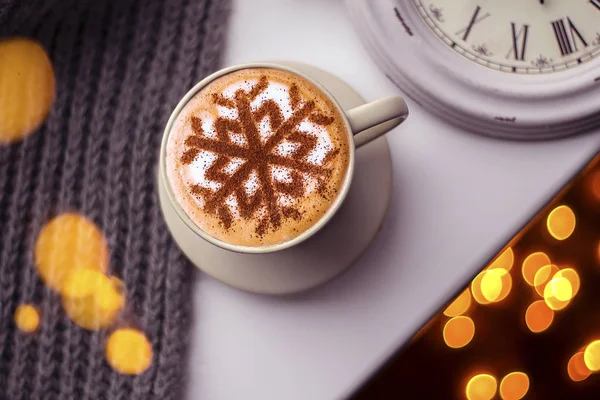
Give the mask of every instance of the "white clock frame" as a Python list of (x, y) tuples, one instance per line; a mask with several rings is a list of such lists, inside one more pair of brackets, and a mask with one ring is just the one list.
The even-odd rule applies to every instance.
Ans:
[[(548, 74), (519, 74), (495, 71), (452, 51), (429, 27), (412, 0), (346, 0), (351, 15), (368, 49), (389, 77), (415, 101), (436, 115), (467, 130), (490, 136), (514, 139), (531, 140), (557, 138), (587, 131), (600, 125), (600, 58), (587, 62), (572, 69)], [(406, 58), (406, 62), (393, 61), (399, 54)]]

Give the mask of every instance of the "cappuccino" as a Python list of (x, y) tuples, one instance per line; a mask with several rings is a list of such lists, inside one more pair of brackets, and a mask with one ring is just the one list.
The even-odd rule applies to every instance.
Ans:
[(349, 165), (351, 146), (351, 135), (339, 110), (326, 93), (302, 77), (288, 71), (272, 68), (247, 68), (216, 78), (192, 97), (177, 116), (168, 135), (166, 150), (166, 168), (167, 180), (179, 205), (194, 223), (208, 235), (233, 245), (260, 247), (288, 242), (318, 223), (335, 201), (344, 184)]

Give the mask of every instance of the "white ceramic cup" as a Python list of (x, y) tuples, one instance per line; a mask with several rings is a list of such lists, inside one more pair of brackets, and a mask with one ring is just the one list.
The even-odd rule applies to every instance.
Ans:
[[(176, 212), (167, 214), (163, 211), (164, 218), (179, 218), (185, 223), (177, 225), (191, 231), (199, 240), (205, 240), (224, 249), (242, 253), (268, 253), (285, 249), (298, 244), (310, 238), (325, 226), (336, 213), (345, 199), (351, 184), (355, 163), (355, 150), (386, 133), (404, 121), (408, 115), (407, 105), (403, 98), (399, 96), (388, 97), (365, 104), (345, 112), (335, 98), (323, 85), (299, 71), (277, 63), (248, 63), (222, 69), (207, 77), (197, 84), (184, 96), (175, 109), (169, 119), (164, 132), (160, 150), (159, 165), (159, 185), (164, 185), (167, 196), (168, 203)], [(242, 246), (233, 244), (217, 239), (201, 229), (191, 220), (180, 205), (167, 178), (166, 167), (166, 149), (171, 130), (182, 109), (197, 93), (216, 79), (220, 77), (236, 71), (251, 68), (272, 68), (290, 72), (313, 84), (328, 96), (343, 117), (349, 141), (355, 144), (350, 146), (348, 168), (342, 185), (335, 200), (319, 221), (299, 235), (288, 241), (278, 244), (263, 246)], [(184, 233), (177, 229), (172, 229), (171, 233), (176, 243), (180, 244), (184, 237), (189, 237), (190, 232)]]

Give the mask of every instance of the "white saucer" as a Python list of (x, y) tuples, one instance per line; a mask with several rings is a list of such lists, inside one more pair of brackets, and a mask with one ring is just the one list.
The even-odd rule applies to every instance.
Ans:
[[(336, 215), (318, 234), (297, 246), (274, 253), (262, 254), (241, 254), (222, 249), (198, 237), (191, 240), (182, 240), (182, 250), (197, 267), (214, 278), (238, 289), (265, 294), (288, 294), (304, 291), (320, 285), (332, 279), (348, 268), (368, 247), (375, 237), (384, 219), (389, 203), (391, 191), (392, 168), (389, 146), (384, 136), (357, 150), (354, 177), (346, 200)], [(290, 62), (278, 62), (300, 71), (320, 82), (333, 94), (345, 110), (366, 103), (348, 84), (331, 74), (308, 65)], [(159, 178), (159, 198), (170, 230), (174, 230), (177, 225), (184, 224), (166, 198), (164, 183)], [(186, 229), (179, 229), (187, 234), (195, 235)]]

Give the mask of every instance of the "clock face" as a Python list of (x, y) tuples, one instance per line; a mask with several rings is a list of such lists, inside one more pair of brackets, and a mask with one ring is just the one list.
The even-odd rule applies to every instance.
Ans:
[(571, 69), (600, 57), (600, 0), (413, 0), (421, 16), (436, 35), (453, 50), (474, 62), (493, 69), (511, 73), (530, 74), (551, 73)]

